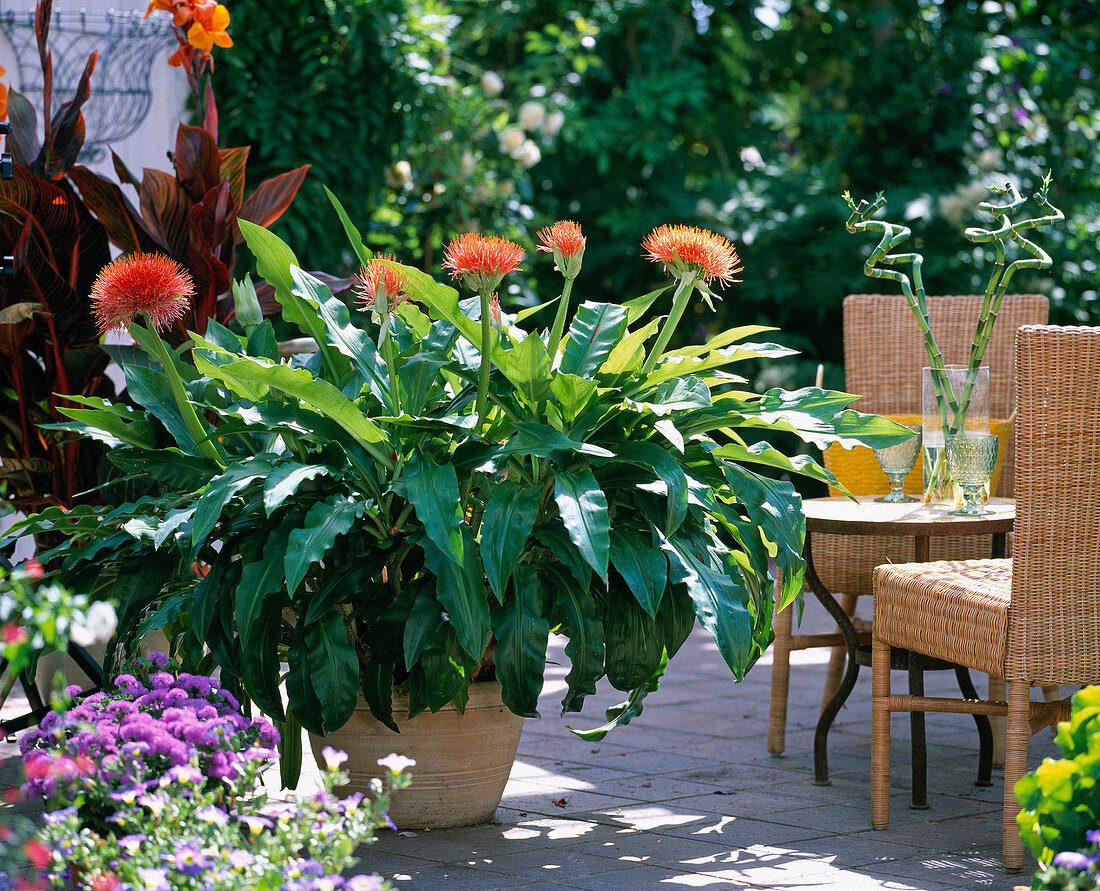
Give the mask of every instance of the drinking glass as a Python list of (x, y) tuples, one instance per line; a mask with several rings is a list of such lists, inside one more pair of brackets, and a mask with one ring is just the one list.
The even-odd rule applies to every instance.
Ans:
[(905, 494), (903, 490), (905, 478), (912, 469), (920, 452), (922, 438), (921, 429), (906, 425), (912, 432), (912, 436), (900, 443), (883, 448), (874, 449), (874, 454), (879, 465), (890, 481), (890, 492), (874, 500), (878, 502), (895, 503), (907, 503), (919, 500)]
[(946, 441), (946, 457), (951, 476), (963, 491), (964, 502), (962, 507), (951, 513), (964, 516), (980, 516), (991, 513), (982, 506), (981, 497), (983, 488), (990, 478), (996, 463), (998, 448), (998, 436), (991, 434), (963, 433), (947, 436)]

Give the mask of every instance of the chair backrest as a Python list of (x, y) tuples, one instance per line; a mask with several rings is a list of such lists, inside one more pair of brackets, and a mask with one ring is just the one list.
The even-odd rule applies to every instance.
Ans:
[[(850, 295), (843, 302), (843, 313), (846, 389), (863, 397), (853, 407), (864, 412), (883, 414), (921, 414), (921, 368), (929, 364), (915, 318), (903, 295)], [(993, 418), (1009, 419), (1014, 407), (1014, 363), (1016, 330), (1023, 325), (1043, 325), (1048, 321), (1049, 303), (1044, 295), (1005, 295), (982, 364), (990, 366), (990, 413)], [(966, 364), (983, 302), (982, 296), (932, 296), (927, 298), (930, 324), (947, 364)], [(997, 494), (1013, 494), (1012, 453), (1007, 453)]]
[(1087, 684), (1100, 682), (1100, 327), (1027, 326), (1020, 329), (1017, 340), (1016, 489), (1017, 501), (1006, 679), (1043, 684)]

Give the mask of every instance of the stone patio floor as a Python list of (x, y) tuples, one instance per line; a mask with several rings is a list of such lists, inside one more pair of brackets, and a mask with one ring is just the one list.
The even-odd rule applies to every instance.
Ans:
[[(909, 740), (907, 716), (893, 717), (891, 828), (872, 831), (869, 812), (870, 676), (866, 669), (829, 735), (830, 787), (813, 786), (812, 740), (820, 699), (827, 651), (795, 653), (785, 756), (766, 753), (770, 659), (767, 655), (742, 684), (735, 684), (709, 636), (697, 629), (674, 660), (659, 691), (647, 698), (643, 715), (594, 744), (571, 735), (565, 723), (586, 727), (602, 723), (602, 709), (624, 698), (618, 691), (601, 689), (580, 715), (557, 718), (567, 665), (560, 641), (552, 641), (540, 719), (527, 719), (511, 777), (493, 823), (455, 830), (384, 832), (373, 847), (363, 849), (358, 870), (381, 873), (399, 889), (491, 889), (524, 888), (608, 889), (660, 887), (930, 891), (964, 888), (1008, 889), (1029, 882), (1026, 874), (1009, 875), (1000, 867), (1000, 814), (1003, 772), (995, 769), (993, 787), (976, 788), (977, 738), (972, 718), (964, 715), (928, 715), (929, 810), (909, 809)], [(18, 782), (14, 744), (0, 743), (0, 788)], [(1058, 753), (1049, 730), (1031, 739), (1029, 766)], [(927, 695), (953, 695), (953, 673), (928, 673)], [(810, 597), (802, 628), (826, 630), (828, 618)], [(0, 804), (1, 824), (14, 808)]]

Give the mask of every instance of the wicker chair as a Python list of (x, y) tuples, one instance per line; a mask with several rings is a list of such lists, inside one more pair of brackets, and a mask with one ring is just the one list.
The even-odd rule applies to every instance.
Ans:
[[(1068, 716), (1068, 702), (1030, 703), (1029, 690), (1036, 685), (1100, 683), (1100, 477), (1100, 328), (1028, 326), (1019, 331), (1017, 343), (1018, 394), (1015, 424), (1016, 466), (1016, 520), (1013, 558), (1004, 560), (951, 561), (878, 567), (874, 575), (874, 631), (872, 681), (872, 823), (883, 829), (889, 820), (890, 712), (930, 712), (1007, 715), (1002, 858), (1007, 869), (1023, 868), (1024, 853), (1015, 819), (1019, 809), (1012, 789), (1025, 770), (1028, 738), (1039, 729)], [(939, 699), (890, 694), (890, 648), (896, 646), (954, 662), (1007, 681), (1008, 701)]]
[[(854, 407), (863, 412), (892, 415), (921, 414), (921, 368), (928, 364), (919, 330), (903, 295), (851, 295), (844, 300), (843, 313), (846, 389), (862, 396)], [(841, 593), (837, 597), (848, 614), (854, 614), (858, 595), (870, 595), (872, 572), (878, 564), (912, 561), (913, 541), (903, 537), (814, 535), (814, 565), (828, 590)], [(791, 650), (833, 646), (821, 704), (830, 700), (839, 683), (845, 653), (840, 635), (792, 635), (791, 609), (776, 615), (767, 751), (778, 754), (784, 751)], [(1043, 295), (1006, 295), (983, 362), (990, 367), (990, 415), (1007, 420), (1012, 410), (1015, 330), (1023, 325), (1046, 324), (1049, 304)], [(947, 364), (966, 364), (982, 302), (981, 296), (927, 297), (931, 325)], [(933, 538), (931, 555), (936, 559), (963, 559), (991, 554), (990, 536)], [(996, 494), (1013, 495), (1011, 453), (1009, 449)], [(839, 471), (833, 448), (825, 453), (825, 466)], [(869, 643), (870, 631), (862, 632), (862, 643)], [(999, 763), (998, 747), (995, 742), (994, 763)]]

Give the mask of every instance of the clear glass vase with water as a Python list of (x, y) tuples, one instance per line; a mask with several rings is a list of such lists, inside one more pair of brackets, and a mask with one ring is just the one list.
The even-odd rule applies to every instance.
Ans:
[[(924, 485), (924, 502), (929, 503), (949, 503), (959, 508), (963, 503), (963, 492), (951, 478), (945, 451), (946, 437), (961, 433), (990, 434), (989, 385), (989, 369), (987, 365), (973, 370), (965, 365), (947, 365), (937, 370), (926, 366), (922, 370), (922, 461)], [(982, 498), (988, 500), (989, 490), (987, 482)]]

